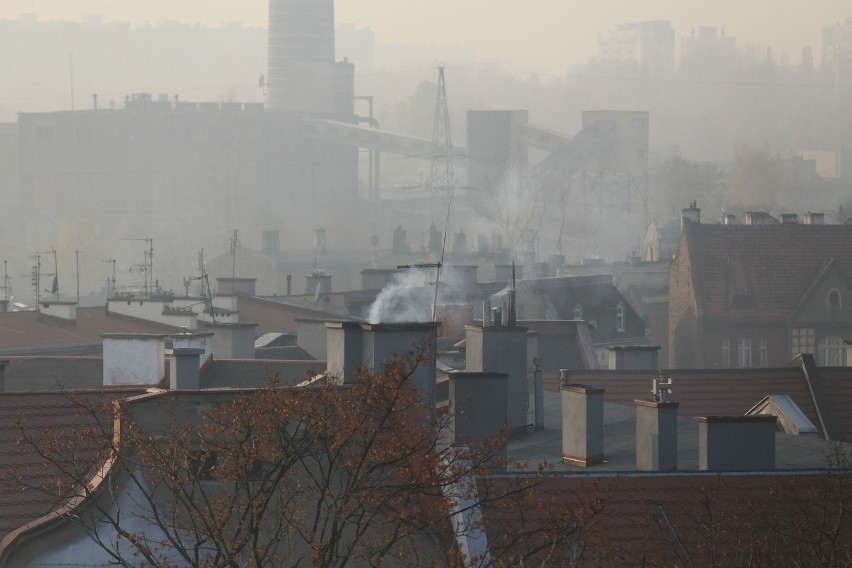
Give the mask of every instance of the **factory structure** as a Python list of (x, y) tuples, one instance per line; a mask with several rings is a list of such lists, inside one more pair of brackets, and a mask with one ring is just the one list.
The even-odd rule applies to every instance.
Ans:
[[(322, 228), (330, 246), (369, 249), (377, 234), (389, 245), (391, 233), (402, 223), (411, 236), (427, 235), (431, 223), (443, 231), (445, 214), (423, 215), (424, 208), (436, 192), (458, 191), (455, 233), (467, 231), (468, 250), (523, 252), (546, 260), (548, 255), (564, 255), (579, 237), (594, 244), (585, 247), (582, 255), (626, 255), (601, 243), (601, 226), (632, 226), (639, 235), (647, 222), (648, 116), (646, 112), (594, 111), (583, 113), (583, 131), (571, 137), (529, 123), (527, 110), (467, 111), (467, 146), (437, 147), (434, 141), (382, 131), (374, 115), (372, 96), (355, 92), (355, 65), (335, 59), (333, 0), (269, 0), (268, 71), (260, 81), (266, 95), (266, 103), (193, 102), (174, 95), (130, 94), (122, 101), (105, 101), (94, 95), (87, 109), (19, 114), (17, 123), (0, 125), (0, 239), (24, 243), (26, 254), (54, 246), (65, 252), (96, 249), (127, 235), (148, 235), (155, 226), (161, 243), (179, 241), (184, 252), (195, 252), (220, 241), (234, 228), (273, 229), (280, 232), (283, 251), (312, 249), (317, 228)], [(441, 155), (457, 167), (454, 187), (425, 187), (422, 179), (406, 191), (382, 187), (381, 156), (392, 153), (428, 163)], [(492, 228), (503, 204), (506, 179), (519, 173), (523, 201), (531, 205), (522, 226)], [(538, 150), (546, 157), (531, 164), (530, 148)]]

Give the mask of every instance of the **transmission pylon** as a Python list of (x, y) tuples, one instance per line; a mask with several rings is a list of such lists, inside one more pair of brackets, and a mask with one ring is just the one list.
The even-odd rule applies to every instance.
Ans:
[[(429, 179), (429, 186), (431, 193), (431, 207), (430, 218), (432, 230), (430, 236), (444, 215), (445, 201), (454, 185), (453, 158), (453, 149), (447, 97), (443, 67), (438, 67), (438, 84), (433, 129), (431, 169)], [(431, 249), (440, 247), (440, 243), (432, 243), (430, 238), (430, 252), (439, 252)]]

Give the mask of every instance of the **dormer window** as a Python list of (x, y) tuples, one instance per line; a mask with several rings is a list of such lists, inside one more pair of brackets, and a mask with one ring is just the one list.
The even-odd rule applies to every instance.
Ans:
[(840, 292), (835, 289), (833, 289), (828, 292), (826, 303), (827, 309), (834, 311), (840, 310), (842, 306), (842, 300)]
[(624, 323), (624, 306), (620, 301), (616, 307), (616, 332), (625, 332)]
[(582, 320), (583, 318), (583, 310), (582, 306), (578, 303), (574, 308), (573, 317), (574, 320)]

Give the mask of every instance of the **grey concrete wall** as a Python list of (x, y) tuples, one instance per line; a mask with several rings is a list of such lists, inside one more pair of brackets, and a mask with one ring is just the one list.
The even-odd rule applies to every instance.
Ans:
[(327, 332), (325, 324), (327, 320), (301, 319), (296, 319), (297, 346), (301, 348), (316, 359), (325, 359), (327, 355)]
[(528, 419), (529, 401), (529, 392), (527, 376), (527, 355), (528, 341), (527, 328), (519, 327), (493, 327), (466, 326), (466, 345), (467, 357), (465, 370), (469, 372), (503, 372), (508, 374), (508, 420), (514, 429), (526, 428)]
[(562, 385), (561, 389), (562, 401), (562, 447), (563, 459), (570, 464), (584, 467), (598, 464), (602, 462), (604, 457), (603, 438), (603, 396), (605, 389), (588, 387), (583, 385)]
[(677, 413), (678, 403), (661, 403), (650, 401), (636, 400), (636, 468), (641, 471), (673, 471), (677, 469)]
[(773, 470), (775, 466), (775, 448), (776, 416), (716, 416), (698, 417), (699, 429), (699, 469), (703, 471), (760, 471)]

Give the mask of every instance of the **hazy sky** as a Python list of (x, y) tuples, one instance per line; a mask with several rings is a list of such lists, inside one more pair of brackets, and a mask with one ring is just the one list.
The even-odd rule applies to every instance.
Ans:
[[(791, 61), (798, 61), (803, 46), (811, 44), (818, 62), (821, 58), (820, 29), (852, 16), (852, 3), (848, 0), (692, 0), (598, 0), (582, 2), (567, 0), (353, 0), (337, 0), (336, 20), (374, 29), (378, 43), (446, 44), (475, 49), (482, 58), (510, 59), (518, 69), (562, 71), (571, 63), (582, 62), (595, 54), (597, 34), (623, 22), (658, 19), (672, 20), (678, 38), (689, 34), (691, 28), (703, 25), (725, 27), (728, 34), (736, 36), (740, 45), (756, 43), (771, 47), (779, 54), (787, 54)], [(265, 26), (267, 10), (266, 0), (144, 0), (1, 0), (0, 18), (12, 18), (19, 13), (35, 13), (41, 20), (62, 19), (78, 21), (85, 15), (99, 14), (108, 20), (129, 21), (136, 25), (170, 19), (216, 26), (225, 21), (241, 21), (244, 25)]]

